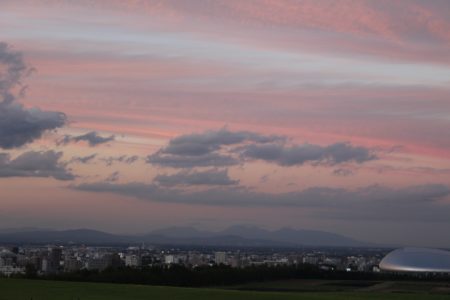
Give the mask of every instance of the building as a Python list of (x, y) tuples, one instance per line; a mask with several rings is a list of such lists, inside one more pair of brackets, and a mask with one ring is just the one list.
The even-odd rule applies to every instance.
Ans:
[(17, 262), (17, 255), (14, 253), (8, 250), (2, 250), (0, 253), (0, 266), (15, 266)]
[(450, 274), (450, 252), (436, 249), (420, 248), (401, 248), (393, 251), (387, 254), (381, 261), (379, 265), (381, 271), (401, 273), (407, 272), (412, 273), (439, 273)]
[(81, 269), (83, 265), (82, 266), (82, 262), (75, 257), (67, 257), (64, 261), (64, 271), (67, 272), (75, 272)]
[(165, 264), (173, 264), (175, 263), (175, 259), (174, 255), (166, 255), (165, 258)]
[(2, 274), (4, 276), (8, 277), (14, 274), (23, 274), (25, 273), (25, 269), (24, 267), (20, 267), (14, 266), (8, 265), (10, 266), (0, 266), (0, 274)]
[(48, 254), (48, 256), (42, 259), (42, 271), (47, 274), (56, 273), (60, 270), (61, 266), (62, 254), (62, 249), (60, 248), (52, 248)]
[(111, 266), (112, 262), (111, 258), (110, 257), (105, 255), (106, 256), (100, 257), (92, 258), (87, 261), (86, 268), (89, 270), (97, 270), (101, 271)]
[(127, 255), (125, 258), (125, 265), (129, 267), (137, 267), (141, 266), (141, 260), (139, 256), (137, 255)]
[(215, 260), (214, 260), (217, 265), (223, 264), (227, 264), (227, 257), (226, 252), (215, 252)]
[(20, 273), (24, 273), (24, 268), (17, 265), (17, 254), (11, 251), (7, 250), (2, 250), (0, 253), (0, 274), (1, 274), (8, 277), (14, 274)]
[(302, 258), (302, 262), (305, 264), (317, 265), (318, 264), (320, 259), (318, 258), (320, 257), (314, 256), (305, 256)]

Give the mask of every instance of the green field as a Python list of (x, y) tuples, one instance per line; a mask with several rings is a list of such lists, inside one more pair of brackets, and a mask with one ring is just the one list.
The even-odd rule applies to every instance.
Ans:
[(420, 281), (384, 281), (362, 280), (315, 280), (293, 279), (291, 280), (283, 280), (267, 282), (257, 282), (244, 284), (231, 287), (235, 290), (248, 291), (272, 291), (295, 292), (358, 292), (373, 293), (416, 294), (427, 295), (440, 294), (450, 296), (450, 282)]
[[(334, 291), (310, 292), (302, 292), (296, 291), (284, 292), (262, 291), (242, 291), (218, 289), (160, 287), (136, 285), (60, 282), (34, 280), (0, 279), (0, 300), (13, 300), (17, 299), (30, 300), (121, 300), (165, 299), (174, 300), (194, 299), (199, 300), (203, 299), (208, 300), (212, 299), (216, 300), (227, 299), (245, 300), (262, 299), (285, 300), (296, 299), (300, 300), (307, 299), (317, 300), (326, 299), (346, 300), (369, 299), (381, 299), (385, 300), (394, 299), (416, 300), (423, 299), (450, 299), (450, 294), (433, 294), (421, 289), (415, 291), (415, 293), (381, 292), (375, 290), (359, 291), (348, 291), (338, 292)], [(292, 286), (294, 282), (289, 282), (287, 286)], [(308, 285), (313, 283), (309, 281)], [(251, 288), (250, 284), (247, 288)]]

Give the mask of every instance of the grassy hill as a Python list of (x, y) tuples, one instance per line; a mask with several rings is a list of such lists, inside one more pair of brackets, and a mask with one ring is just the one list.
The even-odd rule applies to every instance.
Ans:
[(0, 300), (14, 300), (18, 299), (29, 300), (138, 300), (150, 299), (155, 300), (161, 299), (182, 300), (188, 300), (192, 299), (199, 300), (206, 299), (223, 300), (227, 299), (240, 300), (254, 300), (258, 299), (265, 300), (304, 300), (308, 299), (317, 300), (357, 300), (361, 299), (408, 300), (430, 299), (437, 300), (450, 299), (450, 295), (434, 295), (423, 293), (417, 293), (413, 294), (405, 293), (354, 292), (282, 292), (260, 291), (241, 291), (217, 289), (189, 288), (162, 287), (135, 285), (128, 285), (93, 283), (59, 282), (51, 281), (6, 279), (0, 279)]

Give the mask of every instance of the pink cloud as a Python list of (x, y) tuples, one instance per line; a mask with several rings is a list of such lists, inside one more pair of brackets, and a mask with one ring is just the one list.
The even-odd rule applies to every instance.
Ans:
[(447, 1), (414, 1), (401, 0), (397, 1), (381, 0), (377, 1), (363, 0), (320, 1), (308, 0), (250, 0), (246, 1), (232, 0), (202, 1), (191, 0), (105, 1), (84, 0), (75, 2), (48, 0), (40, 1), (26, 0), (19, 5), (13, 1), (7, 1), (3, 4), (12, 7), (27, 7), (27, 14), (37, 13), (40, 5), (45, 4), (49, 11), (58, 11), (80, 15), (82, 10), (89, 12), (101, 11), (115, 14), (114, 23), (122, 14), (124, 23), (137, 29), (149, 27), (162, 31), (187, 32), (213, 39), (225, 40), (267, 48), (281, 49), (287, 51), (308, 51), (348, 55), (353, 54), (395, 60), (440, 63), (447, 63), (450, 59), (450, 22), (445, 12), (449, 12), (450, 6)]

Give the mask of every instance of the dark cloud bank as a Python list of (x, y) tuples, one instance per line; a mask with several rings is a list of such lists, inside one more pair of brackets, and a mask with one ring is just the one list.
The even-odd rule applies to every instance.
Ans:
[(90, 155), (84, 156), (76, 156), (72, 157), (72, 159), (68, 162), (70, 163), (74, 163), (87, 164), (93, 161), (97, 156), (97, 154), (95, 153)]
[[(264, 161), (286, 167), (304, 165), (302, 164), (338, 166), (342, 163), (352, 163), (361, 164), (377, 159), (372, 149), (354, 146), (348, 143), (337, 143), (326, 146), (309, 144), (299, 145), (289, 143), (289, 139), (281, 136), (265, 136), (245, 131), (235, 132), (222, 129), (217, 131), (208, 131), (202, 134), (191, 134), (178, 137), (170, 141), (167, 146), (147, 157), (147, 163), (164, 167), (178, 168), (182, 170), (171, 175), (163, 174), (157, 175), (150, 184), (135, 182), (121, 184), (108, 182), (88, 183), (70, 187), (77, 190), (93, 192), (108, 192), (156, 202), (220, 206), (251, 207), (284, 207), (299, 208), (321, 218), (359, 219), (364, 220), (375, 219), (448, 222), (450, 207), (440, 200), (450, 196), (450, 189), (447, 185), (431, 184), (398, 188), (392, 188), (376, 185), (353, 189), (322, 187), (314, 187), (298, 191), (276, 194), (259, 192), (238, 185), (239, 181), (230, 178), (226, 169), (220, 168), (256, 160)], [(337, 168), (338, 176), (350, 175), (346, 170)], [(185, 189), (192, 186), (204, 186), (201, 190)], [(204, 166), (215, 168), (204, 170)]]
[(49, 150), (51, 151), (41, 152), (31, 151), (23, 153), (14, 159), (11, 159), (10, 155), (5, 153), (0, 153), (0, 177), (51, 177), (60, 180), (72, 180), (76, 177), (67, 168), (65, 163), (61, 162), (62, 152), (57, 152)]
[(372, 149), (352, 145), (348, 143), (337, 143), (325, 146), (310, 144), (297, 145), (288, 143), (288, 137), (272, 135), (267, 136), (256, 133), (244, 131), (232, 132), (224, 128), (217, 131), (210, 131), (200, 134), (184, 135), (171, 140), (168, 145), (157, 152), (147, 157), (147, 162), (151, 164), (164, 167), (181, 168), (208, 167), (222, 167), (240, 164), (247, 161), (256, 160), (264, 161), (282, 166), (299, 166), (307, 163), (314, 164), (325, 164), (332, 165), (347, 162), (363, 163), (377, 158)]
[(139, 156), (135, 155), (122, 155), (118, 156), (112, 156), (99, 159), (105, 162), (107, 166), (111, 166), (112, 164), (116, 162), (128, 164), (132, 164), (139, 160), (140, 158)]
[(312, 210), (319, 217), (328, 218), (410, 220), (448, 222), (448, 215), (450, 211), (450, 206), (439, 201), (450, 195), (450, 189), (447, 185), (433, 184), (407, 187), (396, 189), (375, 185), (352, 190), (338, 188), (318, 187), (309, 188), (301, 191), (275, 194), (256, 192), (249, 189), (236, 187), (230, 188), (222, 187), (192, 192), (177, 188), (168, 188), (155, 183), (148, 184), (140, 183), (115, 184), (103, 182), (94, 183), (72, 186), (73, 189), (92, 192), (105, 192), (134, 197), (145, 200), (158, 202), (218, 206), (255, 207), (294, 207)]
[[(20, 97), (24, 90), (21, 81), (31, 70), (25, 63), (21, 54), (11, 49), (6, 43), (0, 42), (0, 66), (2, 66), (0, 73), (0, 148), (7, 149), (17, 148), (34, 141), (42, 136), (44, 132), (64, 126), (66, 119), (66, 115), (60, 112), (44, 111), (38, 108), (26, 108), (21, 104), (17, 102), (17, 98)], [(19, 89), (18, 95), (13, 92), (17, 89)]]
[(115, 136), (113, 135), (107, 137), (103, 137), (98, 134), (97, 132), (93, 131), (92, 131), (85, 134), (76, 136), (66, 135), (61, 139), (57, 141), (58, 146), (59, 145), (66, 145), (70, 143), (76, 143), (82, 141), (86, 142), (89, 146), (94, 147), (98, 145), (110, 142), (115, 140)]

